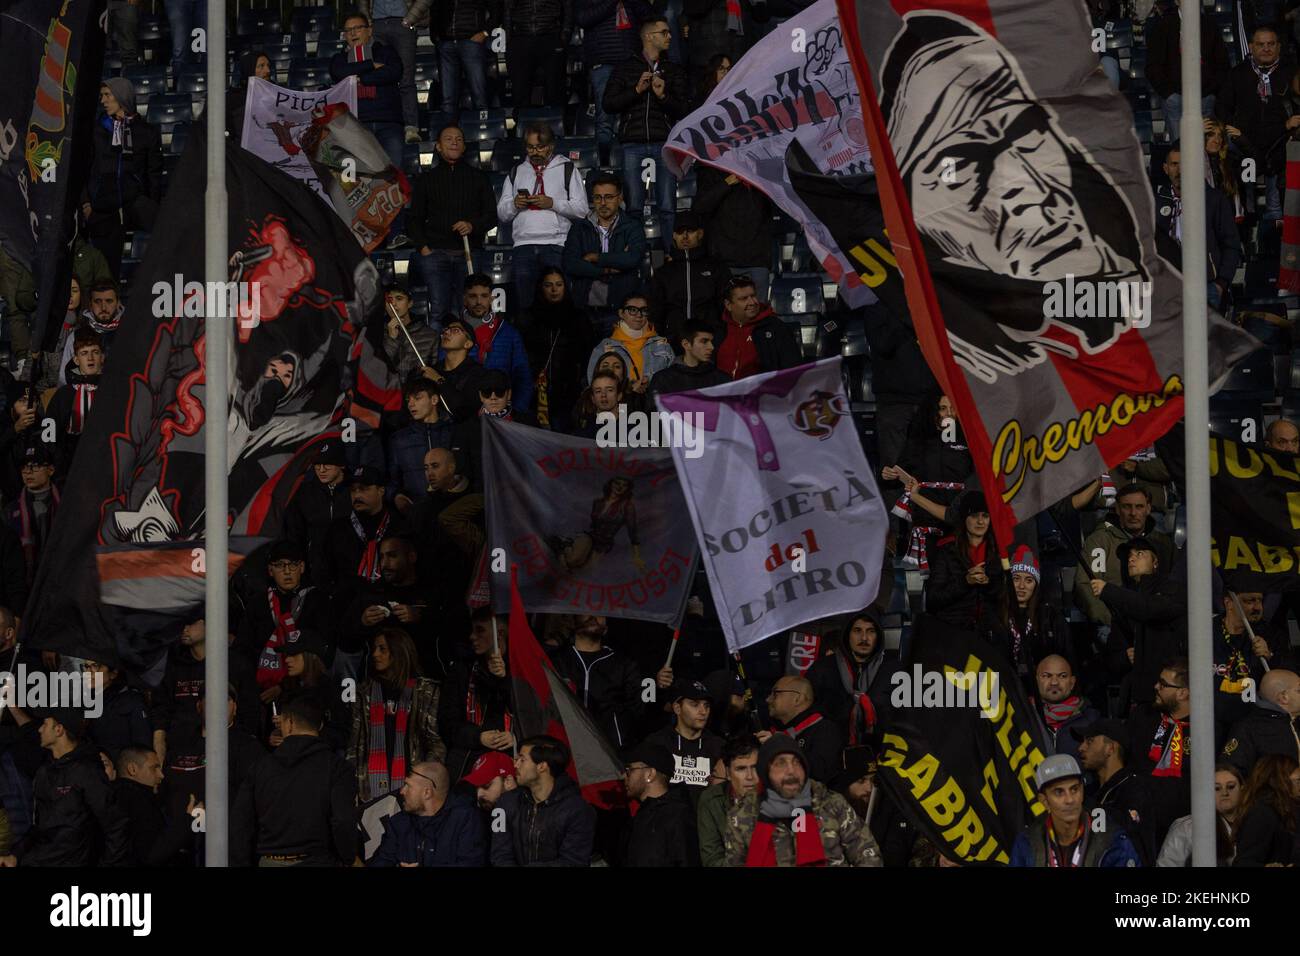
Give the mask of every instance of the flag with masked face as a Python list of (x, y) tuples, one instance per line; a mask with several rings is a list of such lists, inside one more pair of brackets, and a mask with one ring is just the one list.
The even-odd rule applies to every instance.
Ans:
[[(841, 22), (859, 83), (888, 226), (921, 347), (944, 390), (955, 399), (1002, 547), (1010, 545), (1012, 529), (1159, 437), (1182, 416), (1181, 276), (1155, 251), (1153, 201), (1142, 155), (1123, 100), (1099, 70), (1085, 5), (1018, 0), (838, 0)], [(1218, 317), (1211, 317), (1211, 382), (1257, 344)]]

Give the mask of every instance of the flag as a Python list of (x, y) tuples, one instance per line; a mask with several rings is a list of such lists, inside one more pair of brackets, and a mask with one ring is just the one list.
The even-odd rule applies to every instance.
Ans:
[(835, 358), (703, 389), (657, 396), (661, 408), (673, 414), (695, 416), (705, 436), (698, 457), (691, 458), (678, 446), (672, 452), (699, 541), (715, 605), (730, 649), (735, 651), (805, 622), (866, 607), (877, 597), (889, 519), (852, 422), (841, 376), (841, 358)]
[(571, 756), (568, 773), (578, 784), (588, 802), (598, 805), (615, 805), (621, 795), (623, 762), (552, 665), (529, 627), (517, 579), (517, 569), (512, 566), (511, 573), (508, 636), (508, 659), (514, 715), (517, 721), (519, 739), (546, 734), (567, 745)]
[[(694, 535), (683, 508), (681, 488), (668, 449), (653, 447), (601, 447), (593, 441), (482, 417), (485, 484), (494, 490), (487, 498), (488, 552), (503, 551), (521, 570), (520, 588), (530, 612), (583, 613), (677, 624), (685, 610), (696, 557)], [(494, 607), (500, 613), (509, 607), (505, 589), (492, 587)]]
[(1286, 147), (1285, 195), (1284, 199), (1280, 267), (1277, 285), (1279, 292), (1300, 292), (1300, 142), (1289, 140)]
[(307, 183), (333, 207), (368, 253), (381, 245), (395, 219), (413, 194), (404, 172), (400, 170), (356, 116), (357, 80), (352, 76), (324, 91), (300, 93), (254, 77), (249, 79), (242, 141), (244, 147)]
[(49, 321), (51, 313), (62, 318), (72, 266), (71, 252), (76, 206), (89, 174), (93, 141), (91, 126), (98, 104), (98, 94), (106, 36), (103, 25), (106, 8), (105, 0), (17, 0), (0, 11), (0, 86), (5, 92), (0, 98), (0, 247), (33, 276), (36, 307), (30, 318), (33, 353), (42, 349), (47, 330), (56, 335), (58, 325)]
[(878, 758), (877, 782), (935, 847), (955, 861), (1009, 863), (1012, 844), (1026, 824), (1046, 811), (1037, 796), (1034, 772), (1045, 757), (1039, 741), (1036, 722), (1014, 668), (995, 646), (968, 633), (949, 628), (930, 616), (919, 617), (907, 658), (892, 679), (890, 709)]
[[(92, 409), (80, 439), (61, 507), (42, 555), (25, 623), (32, 646), (105, 660), (137, 658), (176, 615), (203, 602), (205, 577), (204, 330), (204, 208), (206, 165), (204, 130), (197, 127), (171, 182), (154, 234), (170, 237), (167, 243), (152, 243), (140, 267)], [(239, 554), (280, 535), (287, 502), (309, 470), (316, 445), (326, 437), (349, 437), (360, 390), (368, 388), (379, 402), (384, 390), (366, 377), (363, 359), (383, 327), (377, 272), (339, 220), (303, 185), (228, 141), (227, 165), (230, 283), (209, 293), (224, 296), (234, 318), (229, 366), (231, 403), (217, 424), (227, 432), (229, 517), (233, 569)]]
[(1214, 566), (1232, 579), (1236, 589), (1268, 593), (1300, 590), (1300, 457), (1214, 435), (1210, 439), (1211, 511), (1211, 555)]
[[(672, 127), (664, 147), (664, 161), (679, 178), (694, 160), (718, 167), (765, 193), (799, 224), (813, 253), (851, 306), (871, 304), (876, 287), (889, 278), (900, 282), (884, 227), (879, 201), (872, 186), (874, 174), (863, 123), (862, 108), (833, 0), (818, 0), (760, 40), (738, 60), (701, 107)], [(902, 304), (901, 284), (893, 307)]]
[[(1016, 0), (838, 0), (841, 22), (859, 83), (893, 251), (903, 271), (913, 322), (927, 362), (956, 404), (1003, 550), (1009, 547), (1013, 527), (1068, 495), (1164, 433), (1183, 414), (1181, 276), (1155, 252), (1153, 203), (1143, 155), (1127, 115), (1127, 104), (1099, 69), (1085, 5)], [(1211, 382), (1221, 379), (1234, 362), (1258, 346), (1249, 336), (1212, 315)]]

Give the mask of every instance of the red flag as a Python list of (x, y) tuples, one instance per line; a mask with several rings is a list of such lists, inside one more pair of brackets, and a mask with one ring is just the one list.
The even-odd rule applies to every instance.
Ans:
[(517, 584), (517, 569), (511, 566), (511, 605), (508, 630), (508, 660), (515, 714), (520, 738), (544, 734), (564, 742), (571, 754), (568, 772), (579, 785), (585, 799), (596, 806), (609, 807), (623, 803), (622, 762), (614, 749), (596, 727), (594, 722), (555, 670), (529, 627)]

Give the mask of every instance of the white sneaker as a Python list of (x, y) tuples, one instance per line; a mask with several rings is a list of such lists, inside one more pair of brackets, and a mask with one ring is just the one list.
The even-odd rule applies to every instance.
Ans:
[(405, 142), (408, 144), (417, 144), (421, 142), (420, 133), (418, 127), (412, 126), (405, 126)]

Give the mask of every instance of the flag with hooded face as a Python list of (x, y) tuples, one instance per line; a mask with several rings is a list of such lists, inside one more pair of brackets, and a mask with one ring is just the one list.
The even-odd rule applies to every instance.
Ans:
[[(921, 348), (945, 391), (955, 400), (1002, 547), (1008, 547), (1013, 526), (1049, 506), (1160, 436), (1182, 416), (1181, 276), (1155, 252), (1153, 198), (1126, 103), (1099, 69), (1084, 4), (1016, 0), (838, 0), (841, 22), (859, 83), (888, 226)], [(1257, 345), (1246, 334), (1212, 316), (1211, 382)]]

